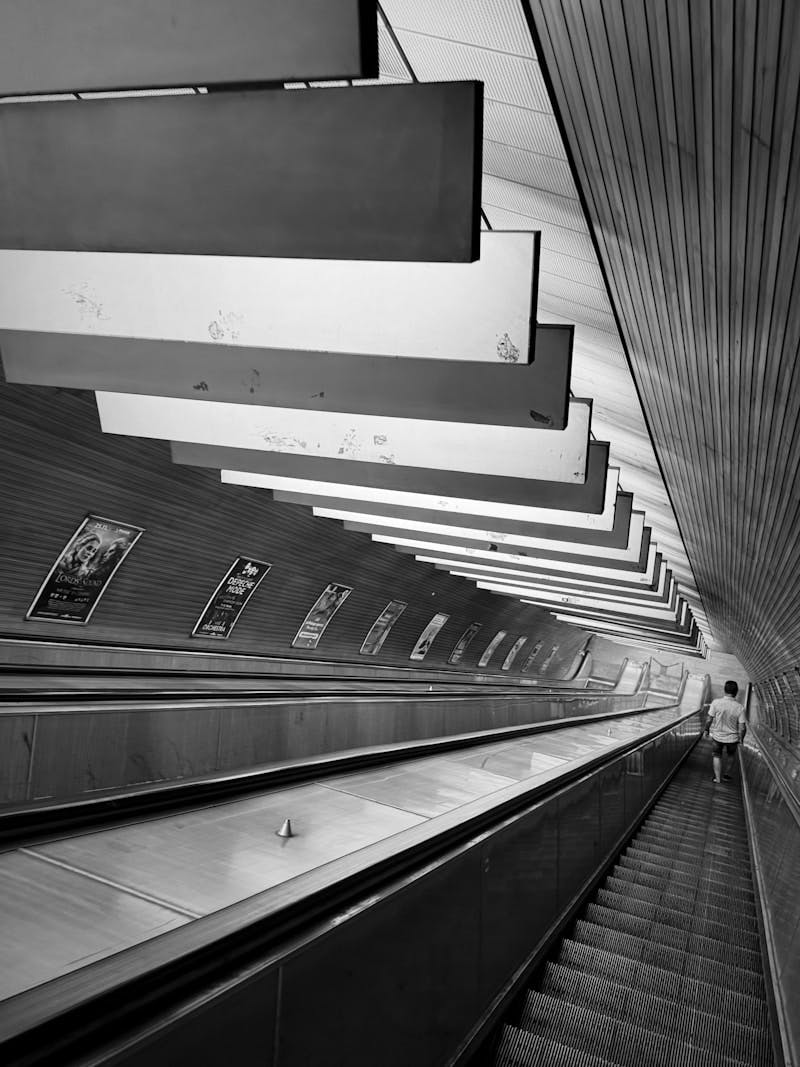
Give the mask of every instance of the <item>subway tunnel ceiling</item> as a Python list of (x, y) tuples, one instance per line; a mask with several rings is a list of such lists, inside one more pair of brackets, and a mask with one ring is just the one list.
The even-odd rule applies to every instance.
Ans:
[[(797, 66), (788, 43), (796, 34), (789, 8), (753, 34), (755, 14), (737, 8), (736, 40), (723, 34), (703, 57), (723, 9), (692, 10), (693, 25), (684, 8), (633, 10), (633, 5), (527, 4), (515, 0), (475, 3), (385, 0), (378, 15), (381, 84), (478, 80), (484, 84), (482, 212), (484, 230), (540, 232), (537, 320), (573, 328), (570, 423), (575, 427), (584, 397), (591, 398), (591, 432), (595, 442), (610, 442), (609, 466), (649, 530), (649, 574), (657, 551), (712, 649), (731, 650), (756, 677), (774, 665), (777, 643), (791, 660), (791, 610), (785, 575), (793, 572), (793, 488), (775, 465), (791, 447), (795, 410), (786, 373), (797, 333), (790, 319), (792, 249), (760, 237), (782, 233), (781, 194), (787, 192), (796, 162), (781, 123), (794, 130), (797, 81), (782, 83), (768, 63), (781, 42), (792, 72)], [(749, 106), (758, 120), (758, 138), (731, 139), (730, 85), (740, 112)], [(620, 623), (592, 606), (572, 620), (585, 629), (612, 633)], [(692, 76), (713, 68), (713, 93), (691, 95)], [(219, 312), (219, 342), (237, 341), (238, 323)], [(763, 63), (773, 73), (751, 93), (753, 64)], [(764, 569), (751, 562), (764, 544), (777, 544)], [(769, 136), (781, 145), (780, 160), (770, 166)], [(750, 55), (740, 42), (759, 38), (760, 56)], [(770, 621), (781, 585), (784, 593), (775, 628)], [(367, 516), (357, 516), (359, 532), (372, 532)], [(759, 291), (756, 264), (763, 252), (764, 277)], [(292, 89), (345, 83), (286, 83)], [(730, 65), (734, 51), (750, 81)], [(748, 226), (732, 226), (739, 206)], [(775, 284), (775, 300), (766, 300), (769, 281)], [(772, 513), (763, 502), (777, 490)], [(633, 620), (627, 631), (641, 639)]]
[(531, 0), (529, 9), (597, 244), (623, 340), (712, 631), (756, 679), (788, 669), (800, 660), (798, 505), (798, 384), (796, 379), (800, 317), (797, 264), (800, 191), (797, 136), (800, 93), (800, 8), (792, 2), (653, 3)]

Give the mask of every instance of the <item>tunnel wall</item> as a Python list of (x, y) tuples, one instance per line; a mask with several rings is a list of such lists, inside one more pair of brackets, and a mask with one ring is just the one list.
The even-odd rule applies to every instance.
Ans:
[[(482, 591), (466, 580), (455, 578), (342, 527), (337, 521), (314, 518), (309, 508), (276, 502), (263, 490), (221, 484), (218, 472), (171, 464), (168, 443), (101, 434), (93, 393), (40, 387), (11, 386), (0, 382), (0, 421), (4, 442), (0, 494), (4, 511), (0, 534), (0, 636), (183, 649), (443, 668), (456, 641), (473, 621), (483, 625), (458, 667), (471, 671), (494, 633), (508, 630), (486, 670), (500, 672), (504, 658), (517, 637), (529, 636), (507, 676), (518, 675), (533, 644), (542, 643), (529, 675), (559, 678), (568, 672), (587, 635), (580, 629), (556, 622), (543, 610)], [(87, 625), (25, 619), (26, 611), (55, 560), (87, 512), (145, 529), (115, 575)], [(272, 567), (246, 607), (230, 637), (223, 641), (189, 636), (201, 610), (235, 558), (240, 555), (270, 563)], [(292, 639), (318, 596), (330, 581), (353, 587), (314, 651), (291, 648)], [(359, 655), (360, 645), (376, 618), (393, 598), (408, 603), (377, 656)], [(437, 611), (450, 616), (422, 663), (409, 662), (409, 655), (423, 628)]]
[(180, 780), (211, 774), (307, 759), (372, 746), (391, 745), (580, 716), (588, 716), (643, 707), (647, 697), (594, 695), (553, 701), (526, 695), (486, 695), (478, 697), (407, 699), (375, 696), (367, 698), (314, 697), (280, 701), (231, 700), (204, 704), (162, 701), (156, 706), (87, 706), (75, 711), (0, 713), (0, 804), (18, 805), (45, 799), (67, 801), (117, 788)]
[(763, 717), (763, 709), (756, 706), (752, 711), (750, 728), (741, 749), (747, 817), (754, 871), (761, 907), (763, 936), (777, 1014), (776, 1042), (782, 1045), (786, 1065), (800, 1063), (800, 896), (797, 889), (800, 884), (800, 749), (770, 727)]

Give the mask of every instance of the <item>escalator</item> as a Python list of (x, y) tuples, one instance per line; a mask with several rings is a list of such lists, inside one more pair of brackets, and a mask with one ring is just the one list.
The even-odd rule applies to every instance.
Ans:
[(635, 1065), (639, 1067), (764, 1067), (775, 1064), (760, 951), (758, 924), (739, 781), (713, 785), (708, 748), (698, 745), (651, 811), (569, 933), (558, 944), (532, 986), (519, 999), (514, 1021), (502, 1027), (494, 1059), (496, 1067)]

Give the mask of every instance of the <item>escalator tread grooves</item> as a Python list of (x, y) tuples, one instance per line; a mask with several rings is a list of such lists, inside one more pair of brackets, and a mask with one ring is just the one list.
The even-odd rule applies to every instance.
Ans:
[(577, 1067), (770, 1067), (774, 1064), (749, 855), (738, 783), (716, 788), (708, 780), (707, 755), (695, 750), (618, 858), (603, 883), (557, 946), (520, 1002), (517, 1019), (507, 1019), (496, 1050), (495, 1067), (534, 1067), (553, 1064)]

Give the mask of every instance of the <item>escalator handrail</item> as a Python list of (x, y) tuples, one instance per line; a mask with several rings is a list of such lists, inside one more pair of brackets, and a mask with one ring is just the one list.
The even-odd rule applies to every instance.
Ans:
[(32, 1041), (39, 1047), (57, 1048), (67, 1035), (86, 1035), (98, 1027), (119, 1026), (146, 1006), (160, 1003), (167, 989), (170, 996), (188, 996), (212, 983), (240, 982), (243, 972), (260, 970), (286, 951), (286, 943), (318, 935), (322, 924), (334, 925), (368, 895), (387, 891), (399, 881), (419, 877), (427, 865), (475, 844), (476, 839), (532, 806), (640, 748), (699, 713), (693, 707), (636, 738), (583, 757), (534, 786), (524, 781), (501, 791), (503, 799), (491, 794), (453, 811), (391, 837), (165, 934), (13, 997), (0, 1005), (0, 1054), (16, 1055)]

